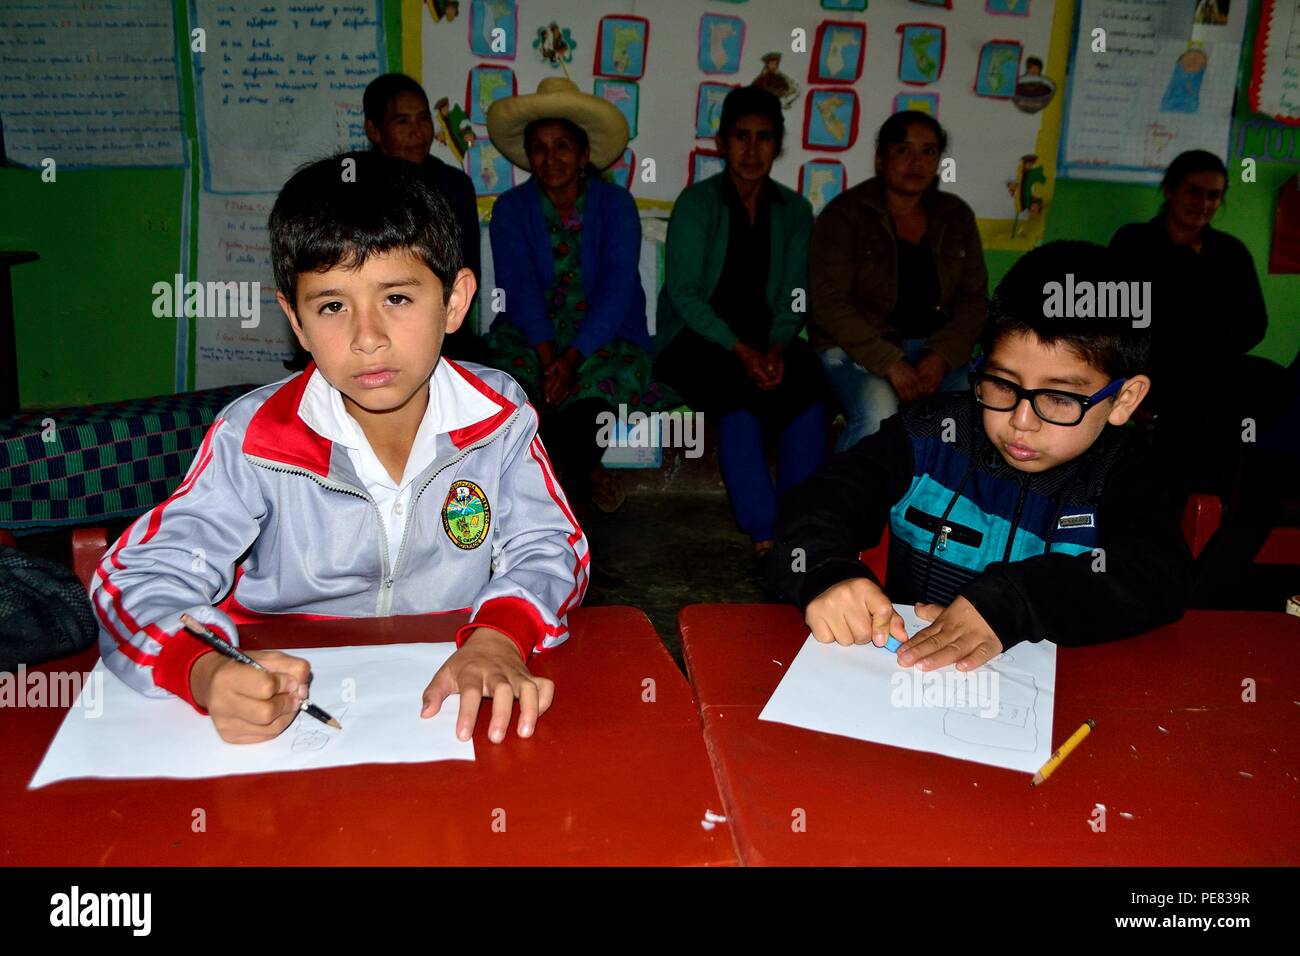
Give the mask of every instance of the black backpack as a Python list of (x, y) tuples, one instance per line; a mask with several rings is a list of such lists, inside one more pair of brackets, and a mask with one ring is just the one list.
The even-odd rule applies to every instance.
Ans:
[(86, 591), (70, 569), (55, 562), (0, 545), (0, 671), (15, 671), (19, 664), (33, 665), (78, 653), (95, 643), (98, 630)]

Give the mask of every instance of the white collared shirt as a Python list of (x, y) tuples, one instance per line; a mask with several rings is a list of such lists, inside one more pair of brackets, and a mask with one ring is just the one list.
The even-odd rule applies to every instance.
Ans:
[(430, 380), (429, 401), (411, 447), (400, 482), (395, 482), (377, 456), (360, 425), (347, 411), (340, 391), (331, 385), (317, 369), (313, 371), (298, 409), (298, 415), (308, 426), (323, 437), (345, 447), (353, 467), (368, 493), (374, 500), (384, 521), (390, 572), (396, 563), (412, 497), (412, 482), (436, 459), (438, 435), (467, 427), (500, 412), (498, 406), (471, 386), (444, 360), (440, 360)]

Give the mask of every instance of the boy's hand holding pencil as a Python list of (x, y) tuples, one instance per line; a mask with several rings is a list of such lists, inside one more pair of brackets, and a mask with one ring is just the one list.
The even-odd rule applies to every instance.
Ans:
[(197, 704), (208, 711), (221, 738), (230, 743), (256, 743), (271, 739), (282, 733), (297, 716), (307, 695), (310, 666), (307, 661), (275, 651), (252, 651), (247, 654), (265, 669), (251, 667), (216, 653), (205, 654), (195, 662), (190, 675), (191, 692)]

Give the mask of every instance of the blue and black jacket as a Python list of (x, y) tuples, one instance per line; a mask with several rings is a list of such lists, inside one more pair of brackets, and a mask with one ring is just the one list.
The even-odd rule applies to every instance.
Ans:
[(778, 527), (772, 583), (802, 608), (828, 588), (849, 578), (875, 578), (857, 556), (879, 542), (887, 521), (891, 535), (886, 590), (893, 602), (950, 604), (960, 594), (974, 605), (1007, 648), (1023, 641), (1051, 640), (1059, 645), (1086, 645), (1132, 636), (1180, 618), (1188, 601), (1192, 559), (1180, 529), (1180, 502), (1138, 433), (1108, 425), (1094, 443), (1077, 459), (1040, 473), (1023, 472), (1006, 462), (984, 431), (981, 412), (969, 393), (925, 399), (887, 420), (880, 431), (839, 456), (785, 499)]

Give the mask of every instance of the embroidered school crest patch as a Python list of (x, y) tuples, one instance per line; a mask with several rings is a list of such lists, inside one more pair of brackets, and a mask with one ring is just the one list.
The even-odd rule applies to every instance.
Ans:
[(477, 484), (471, 481), (459, 480), (452, 484), (442, 510), (443, 526), (449, 538), (459, 549), (472, 550), (481, 545), (486, 538), (490, 523), (491, 511), (487, 496)]

